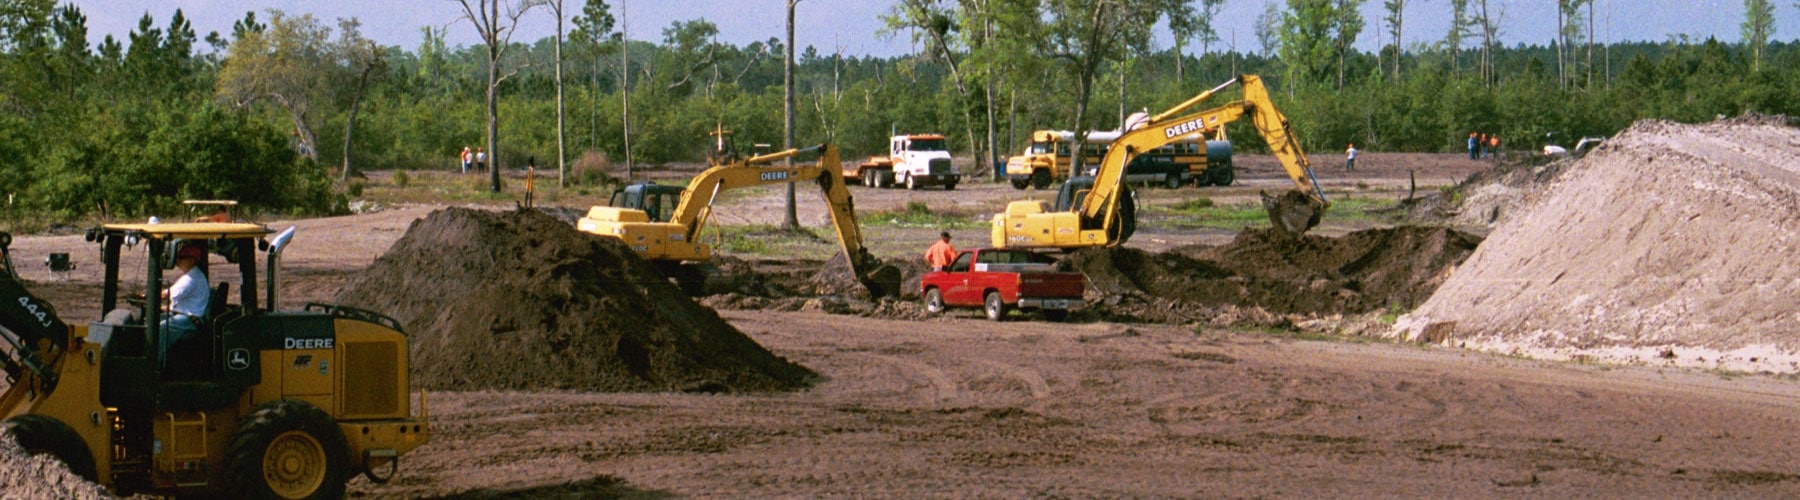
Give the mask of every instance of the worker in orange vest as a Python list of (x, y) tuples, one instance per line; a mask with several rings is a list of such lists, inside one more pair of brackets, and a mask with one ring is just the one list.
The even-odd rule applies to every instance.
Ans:
[(957, 252), (950, 242), (951, 238), (950, 234), (946, 231), (940, 233), (940, 240), (931, 245), (926, 252), (925, 257), (933, 272), (942, 271), (948, 268), (957, 256)]

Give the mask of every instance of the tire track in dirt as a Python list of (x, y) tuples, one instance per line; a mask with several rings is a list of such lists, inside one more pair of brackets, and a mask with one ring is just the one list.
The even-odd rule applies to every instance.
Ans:
[(957, 399), (959, 393), (958, 384), (944, 371), (923, 362), (892, 355), (863, 352), (855, 354), (861, 357), (899, 368), (910, 378), (923, 379), (927, 384), (930, 390), (930, 397), (924, 398), (926, 403), (937, 404), (947, 404)]

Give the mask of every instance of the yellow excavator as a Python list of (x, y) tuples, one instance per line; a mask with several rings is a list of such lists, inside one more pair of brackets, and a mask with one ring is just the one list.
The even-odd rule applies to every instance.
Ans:
[[(1054, 210), (1047, 202), (1031, 200), (1011, 202), (1004, 213), (993, 216), (991, 240), (995, 247), (1054, 248), (1069, 250), (1086, 247), (1115, 246), (1127, 241), (1135, 229), (1135, 207), (1130, 190), (1123, 181), (1126, 167), (1134, 156), (1173, 143), (1218, 132), (1225, 124), (1248, 116), (1296, 186), (1280, 196), (1261, 195), (1273, 226), (1285, 236), (1297, 236), (1317, 225), (1323, 212), (1329, 205), (1287, 119), (1273, 105), (1258, 75), (1242, 75), (1151, 117), (1141, 126), (1130, 127), (1114, 141), (1092, 178), (1077, 178), (1065, 183)], [(1244, 99), (1191, 114), (1175, 116), (1236, 83), (1243, 87)]]
[[(870, 255), (863, 241), (850, 192), (845, 185), (837, 148), (829, 143), (802, 149), (792, 149), (741, 159), (727, 148), (718, 147), (710, 168), (695, 176), (686, 187), (645, 183), (633, 184), (615, 192), (608, 206), (594, 206), (576, 225), (580, 231), (621, 240), (692, 295), (705, 293), (708, 276), (707, 263), (714, 257), (711, 246), (698, 240), (702, 229), (712, 214), (719, 195), (725, 191), (762, 185), (813, 180), (819, 187), (828, 206), (841, 249), (858, 281), (876, 298), (898, 293), (901, 279), (899, 271)], [(817, 153), (816, 163), (785, 166), (775, 162)]]
[[(394, 477), (400, 456), (424, 444), (430, 431), (422, 404), (415, 415), (409, 390), (408, 340), (396, 320), (368, 310), (312, 303), (301, 310), (278, 310), (277, 258), (294, 236), (293, 228), (275, 235), (261, 224), (210, 221), (151, 224), (106, 224), (87, 233), (104, 265), (98, 308), (105, 318), (83, 324), (64, 323), (50, 304), (29, 293), (11, 265), (10, 235), (0, 231), (0, 365), (5, 378), (0, 404), (5, 430), (29, 453), (54, 457), (82, 478), (102, 484), (116, 495), (209, 496), (264, 499), (341, 498), (354, 473), (382, 483)], [(162, 311), (155, 298), (166, 277), (181, 273), (172, 255), (194, 260), (214, 284), (205, 310), (192, 316)], [(195, 327), (184, 336), (172, 335), (166, 316)], [(266, 260), (265, 293), (258, 296), (258, 253)], [(208, 254), (224, 260), (207, 267)]]

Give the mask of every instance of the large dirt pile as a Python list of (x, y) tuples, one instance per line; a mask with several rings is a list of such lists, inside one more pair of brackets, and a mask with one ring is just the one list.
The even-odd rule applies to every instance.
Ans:
[(1394, 307), (1409, 308), (1423, 301), (1479, 243), (1481, 238), (1447, 228), (1405, 226), (1361, 231), (1336, 238), (1309, 235), (1286, 242), (1269, 230), (1244, 230), (1230, 245), (1181, 247), (1158, 255), (1131, 248), (1096, 248), (1075, 252), (1065, 260), (1088, 277), (1091, 288), (1109, 307), (1134, 301), (1153, 303), (1160, 309), (1206, 311), (1193, 306), (1255, 308), (1276, 314), (1317, 315), (1340, 313), (1364, 313)]
[(0, 433), (0, 499), (33, 499), (37, 498), (82, 499), (114, 498), (99, 485), (85, 480), (74, 474), (60, 461), (48, 455), (29, 456), (24, 453), (10, 434)]
[(1800, 264), (1791, 258), (1800, 228), (1800, 130), (1772, 123), (1741, 119), (1702, 125), (1685, 125), (1659, 121), (1640, 122), (1578, 162), (1536, 203), (1499, 227), (1461, 269), (1403, 324), (1399, 334), (1530, 355), (1666, 362), (1783, 371), (1800, 371), (1800, 315), (1795, 314), (1793, 298), (1800, 295)]
[(438, 389), (573, 389), (602, 391), (711, 390), (778, 390), (801, 386), (814, 375), (808, 370), (775, 356), (673, 286), (620, 242), (585, 235), (553, 217), (537, 211), (491, 212), (451, 207), (414, 222), (405, 235), (336, 297), (339, 303), (383, 312), (402, 322), (411, 337), (413, 380), (421, 386)]

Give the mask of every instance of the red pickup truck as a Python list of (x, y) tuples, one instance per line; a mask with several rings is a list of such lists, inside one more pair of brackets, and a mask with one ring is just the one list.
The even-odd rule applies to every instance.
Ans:
[(989, 320), (1000, 321), (1010, 309), (1040, 310), (1047, 320), (1062, 321), (1070, 309), (1082, 305), (1086, 282), (1083, 274), (1056, 271), (1053, 257), (1021, 249), (978, 249), (962, 252), (947, 270), (927, 273), (921, 278), (922, 294), (927, 312), (934, 314), (942, 313), (946, 307), (983, 307)]

